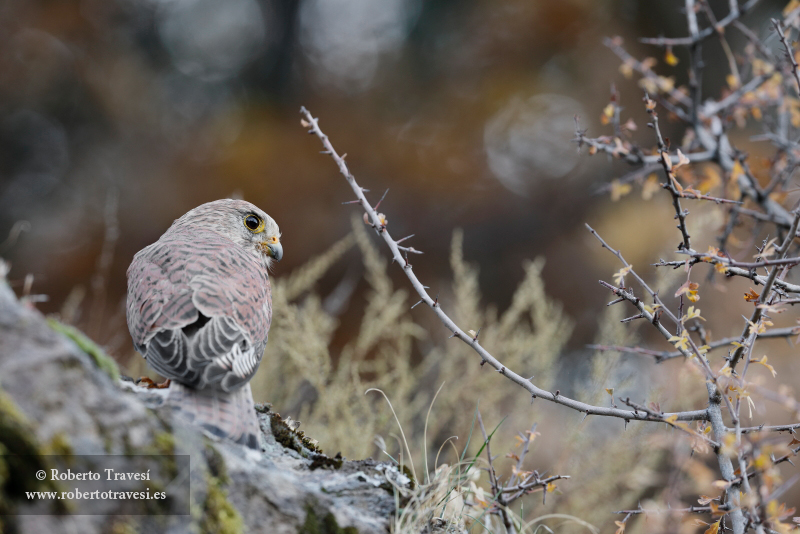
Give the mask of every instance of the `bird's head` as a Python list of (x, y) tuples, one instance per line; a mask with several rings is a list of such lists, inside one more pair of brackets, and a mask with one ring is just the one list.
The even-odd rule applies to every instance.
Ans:
[(283, 256), (283, 249), (280, 240), (281, 235), (277, 223), (267, 214), (252, 204), (244, 203), (249, 205), (237, 210), (239, 216), (241, 229), (241, 239), (239, 243), (246, 247), (253, 247), (265, 256), (268, 268), (274, 262), (280, 261)]
[(222, 199), (204, 204), (192, 210), (176, 221), (172, 228), (179, 228), (185, 225), (195, 228), (201, 227), (211, 230), (224, 236), (263, 259), (269, 268), (273, 262), (280, 261), (283, 255), (283, 250), (280, 240), (280, 231), (276, 222), (266, 213), (251, 203), (242, 200), (228, 199)]

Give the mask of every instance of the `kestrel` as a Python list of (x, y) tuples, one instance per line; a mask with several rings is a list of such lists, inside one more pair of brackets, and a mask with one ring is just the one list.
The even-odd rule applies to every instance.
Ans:
[(272, 313), (269, 271), (272, 261), (279, 261), (283, 254), (278, 225), (270, 216), (252, 204), (241, 200), (226, 199), (203, 204), (177, 219), (158, 241), (137, 253), (128, 269), (127, 320), (136, 350), (142, 354), (153, 369), (172, 380), (167, 402), (181, 414), (215, 434), (257, 448), (258, 427), (249, 382), (258, 368), (267, 342)]

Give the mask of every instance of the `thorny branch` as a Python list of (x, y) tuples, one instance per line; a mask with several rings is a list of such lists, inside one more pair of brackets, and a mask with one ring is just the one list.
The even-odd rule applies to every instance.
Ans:
[(494, 466), (491, 451), (490, 439), (486, 431), (479, 411), (477, 417), (483, 437), (488, 460), (488, 470), (490, 485), (494, 499), (497, 505), (497, 512), (502, 518), (507, 534), (516, 534), (516, 528), (507, 510), (507, 506), (509, 502), (501, 489)]
[[(319, 126), (318, 121), (304, 106), (300, 111), (303, 117), (302, 125), (319, 138), (325, 148), (324, 153), (330, 155), (356, 195), (376, 231), (384, 240), (390, 249), (393, 257), (402, 267), (404, 272), (421, 299), (428, 305), (442, 322), (452, 335), (471, 347), (481, 358), (483, 363), (488, 364), (498, 372), (527, 391), (534, 399), (539, 398), (566, 406), (587, 415), (597, 415), (615, 417), (626, 420), (655, 421), (663, 420), (644, 413), (607, 407), (595, 406), (572, 399), (562, 395), (559, 390), (552, 392), (544, 390), (534, 385), (532, 381), (523, 377), (505, 366), (483, 347), (477, 338), (464, 332), (443, 310), (440, 302), (431, 298), (425, 287), (417, 278), (412, 266), (401, 253), (396, 242), (391, 236), (380, 214), (376, 212), (367, 199), (363, 188), (358, 185), (342, 157), (334, 149), (327, 135), (323, 133)], [(665, 413), (664, 417), (676, 416), (679, 421), (705, 420), (709, 417), (705, 409), (673, 413)]]
[(494, 466), (494, 461), (498, 458), (491, 453), (491, 440), (492, 436), (487, 434), (479, 411), (477, 413), (477, 420), (482, 433), (487, 456), (487, 469), (492, 495), (492, 501), (485, 504), (488, 513), (498, 515), (502, 518), (507, 534), (516, 534), (517, 528), (509, 511), (510, 506), (520, 497), (542, 490), (542, 500), (544, 505), (548, 493), (556, 489), (555, 482), (559, 480), (568, 480), (571, 476), (561, 475), (556, 475), (544, 477), (536, 470), (532, 471), (523, 471), (523, 465), (531, 444), (537, 435), (535, 423), (530, 430), (524, 433), (520, 433), (517, 439), (522, 447), (520, 455), (509, 453), (505, 456), (517, 460), (513, 467), (511, 476), (502, 484)]
[(798, 64), (795, 58), (793, 49), (786, 36), (781, 22), (775, 19), (772, 19), (772, 24), (779, 36), (780, 40), (783, 45), (786, 52), (785, 56), (789, 61), (791, 65), (791, 70), (798, 87), (798, 94), (800, 94), (800, 75), (798, 72)]
[[(721, 410), (721, 399), (728, 402), (727, 395), (719, 391), (718, 378), (711, 368), (705, 355), (689, 336), (672, 336), (659, 322), (654, 314), (648, 311), (640, 300), (629, 293), (608, 284), (602, 283), (617, 295), (634, 304), (643, 316), (657, 328), (668, 340), (683, 339), (691, 347), (692, 351), (679, 343), (675, 344), (681, 353), (690, 358), (696, 355), (699, 363), (707, 376), (706, 384), (708, 393), (708, 415), (715, 438), (714, 449), (717, 456), (723, 478), (733, 486), (734, 470), (730, 458), (724, 454), (718, 445), (724, 438), (726, 431)], [(602, 246), (612, 252), (625, 265), (624, 269), (635, 277), (637, 281), (652, 297), (659, 307), (678, 327), (680, 334), (684, 324), (663, 304), (658, 295), (633, 270), (631, 265), (625, 261), (620, 252), (611, 248), (599, 235), (595, 230), (586, 225), (589, 230), (600, 242)], [(727, 504), (733, 508), (733, 492), (729, 492), (729, 500)], [(742, 517), (733, 517), (736, 525), (742, 526)], [(731, 509), (732, 516), (737, 513), (735, 509)]]
[[(681, 232), (683, 241), (682, 248), (688, 251), (692, 250), (690, 239), (686, 225), (686, 217), (688, 214), (688, 210), (683, 210), (680, 203), (681, 195), (678, 190), (679, 185), (675, 177), (674, 172), (675, 167), (668, 153), (669, 148), (665, 143), (659, 128), (658, 121), (658, 116), (655, 110), (656, 104), (645, 93), (645, 99), (646, 109), (651, 118), (650, 126), (655, 130), (658, 144), (658, 150), (661, 157), (660, 161), (666, 174), (666, 182), (665, 186), (672, 196), (673, 205), (676, 212), (676, 217), (679, 221), (679, 228)], [(681, 161), (679, 156), (679, 163), (685, 163)]]
[[(742, 334), (740, 340), (741, 346), (739, 346), (731, 357), (729, 363), (731, 369), (734, 371), (745, 349), (752, 346), (757, 335), (758, 328), (750, 325), (757, 325), (761, 321), (764, 309), (764, 304), (772, 304), (776, 295), (772, 290), (776, 278), (779, 271), (787, 273), (787, 266), (784, 265), (780, 270), (776, 264), (767, 277), (757, 305)], [(800, 208), (796, 213), (791, 227), (786, 237), (781, 245), (776, 251), (775, 255), (781, 258), (785, 258), (797, 232), (800, 221)]]
[[(653, 69), (655, 59), (637, 60), (622, 47), (622, 39), (606, 39), (606, 45), (622, 60), (625, 73), (640, 72), (643, 86), (653, 93), (656, 101), (689, 126), (684, 148), (687, 154), (672, 154), (659, 129), (656, 103), (645, 93), (645, 105), (656, 134), (658, 158), (668, 180), (662, 186), (670, 192), (681, 238), (677, 253), (689, 256), (687, 260), (661, 261), (655, 265), (686, 269), (688, 285), (692, 266), (708, 262), (727, 277), (745, 277), (762, 287), (760, 294), (751, 289), (744, 298), (756, 305), (740, 336), (708, 342), (701, 326), (687, 327), (676, 318), (617, 251), (611, 248), (589, 227), (594, 236), (623, 263), (619, 287), (600, 281), (617, 298), (608, 305), (628, 301), (640, 312), (622, 322), (646, 319), (679, 350), (661, 351), (638, 347), (589, 346), (598, 350), (612, 350), (649, 355), (659, 362), (681, 356), (690, 357), (704, 369), (708, 394), (708, 411), (715, 443), (727, 445), (715, 448), (722, 476), (726, 483), (719, 505), (692, 507), (682, 511), (722, 513), (712, 531), (729, 529), (740, 534), (751, 528), (765, 533), (777, 520), (766, 513), (766, 468), (757, 466), (761, 445), (746, 436), (766, 432), (794, 432), (798, 424), (742, 427), (740, 409), (750, 400), (748, 390), (758, 390), (766, 399), (777, 395), (744, 380), (751, 363), (762, 363), (774, 372), (765, 359), (752, 359), (755, 340), (800, 335), (800, 326), (770, 329), (769, 313), (780, 312), (780, 307), (800, 302), (800, 286), (786, 280), (789, 270), (800, 264), (800, 254), (789, 254), (800, 226), (800, 208), (786, 210), (774, 193), (784, 190), (798, 165), (799, 143), (789, 139), (789, 105), (783, 99), (787, 93), (778, 71), (791, 71), (796, 93), (800, 96), (800, 74), (794, 50), (781, 22), (773, 20), (773, 26), (785, 50), (785, 66), (775, 65), (770, 51), (739, 19), (757, 0), (739, 6), (737, 0), (729, 0), (729, 15), (718, 21), (706, 0), (684, 0), (689, 38), (642, 39), (644, 43), (667, 47), (668, 60), (673, 46), (688, 46), (690, 59), (688, 91), (674, 87), (672, 80), (658, 75)], [(737, 203), (730, 208), (729, 219), (718, 241), (720, 248), (702, 254), (693, 250), (686, 224), (688, 212), (681, 208), (681, 199), (695, 196), (687, 195), (673, 170), (704, 160), (719, 165), (739, 192)], [(779, 150), (772, 162), (773, 176), (763, 188), (748, 164), (747, 155), (733, 148), (725, 132), (730, 115), (757, 108), (761, 98), (764, 106), (775, 106), (779, 119), (774, 131), (768, 131), (756, 139), (771, 141)], [(621, 185), (636, 181), (655, 170), (650, 151), (615, 136), (592, 139), (576, 126), (578, 146), (589, 145), (589, 153), (604, 152), (639, 168), (601, 189), (619, 197)], [(733, 90), (716, 101), (709, 99), (702, 103), (700, 82), (702, 65), (701, 41), (717, 32), (729, 62)], [(725, 250), (727, 242), (742, 217), (752, 218), (758, 224), (773, 223), (779, 237), (759, 248), (754, 262), (735, 259)], [(748, 71), (752, 79), (744, 83), (722, 32), (730, 23), (747, 36), (765, 67)], [(714, 373), (705, 354), (726, 345), (732, 348), (722, 369)], [(624, 283), (624, 275), (632, 275), (654, 302), (647, 306)], [(642, 509), (622, 511), (621, 531), (631, 516), (649, 512)], [(674, 337), (661, 322), (662, 316), (677, 325)], [(698, 20), (698, 7), (711, 25), (701, 30)], [(721, 407), (724, 402), (733, 427), (724, 425)], [(770, 464), (781, 463), (798, 452), (797, 448)], [(704, 345), (698, 348), (690, 332), (697, 332)], [(798, 27), (795, 7), (789, 24)], [(792, 126), (800, 129), (800, 118), (792, 116)], [(739, 472), (747, 475), (735, 475), (731, 453)], [(754, 204), (759, 210), (744, 206), (745, 201)], [(792, 399), (792, 405), (797, 412), (800, 404)], [(770, 499), (784, 491), (774, 490)], [(775, 398), (776, 402), (789, 403), (786, 399)], [(678, 315), (683, 315), (683, 297)]]
[[(593, 345), (589, 348), (649, 355), (658, 362), (682, 356), (703, 371), (708, 397), (707, 409), (674, 413), (620, 399), (634, 410), (618, 409), (612, 400), (612, 408), (589, 405), (540, 388), (506, 367), (479, 344), (478, 334), (462, 331), (442, 309), (438, 296), (433, 300), (416, 277), (407, 255), (419, 251), (399, 246), (386, 229), (385, 218), (373, 208), (313, 116), (303, 107), (303, 125), (318, 136), (350, 185), (366, 213), (365, 218), (382, 237), (420, 297), (433, 311), (453, 335), (474, 349), (485, 363), (531, 394), (585, 413), (634, 420), (661, 421), (691, 435), (695, 441), (714, 450), (722, 477), (720, 497), (699, 500), (702, 506), (657, 510), (640, 508), (618, 512), (626, 517), (617, 523), (621, 530), (632, 516), (674, 512), (710, 514), (718, 519), (709, 529), (715, 532), (770, 532), (783, 518), (767, 514), (767, 503), (781, 496), (800, 476), (774, 487), (768, 482), (770, 466), (789, 461), (800, 451), (795, 439), (786, 453), (765, 462), (765, 444), (800, 429), (800, 423), (743, 427), (740, 412), (752, 392), (800, 413), (800, 402), (744, 379), (752, 363), (761, 363), (775, 372), (765, 359), (753, 359), (755, 341), (800, 335), (800, 326), (773, 328), (768, 315), (800, 302), (800, 287), (786, 275), (800, 263), (800, 254), (793, 248), (800, 224), (800, 209), (783, 207), (789, 183), (800, 164), (800, 143), (789, 134), (800, 129), (800, 102), (787, 104), (790, 92), (800, 94), (800, 75), (789, 32), (800, 26), (800, 8), (794, 8), (783, 23), (773, 20), (773, 26), (786, 53), (783, 63), (776, 63), (770, 49), (739, 19), (759, 2), (728, 0), (728, 14), (718, 19), (707, 0), (683, 0), (689, 37), (642, 39), (644, 43), (667, 48), (686, 46), (689, 52), (689, 87), (681, 88), (654, 70), (655, 59), (639, 60), (625, 50), (621, 38), (605, 39), (605, 44), (621, 59), (625, 76), (640, 73), (645, 104), (656, 139), (655, 152), (622, 139), (630, 136), (630, 129), (620, 123), (619, 92), (612, 86), (612, 107), (607, 115), (614, 135), (589, 138), (576, 122), (577, 147), (588, 146), (590, 155), (601, 152), (628, 163), (636, 169), (598, 191), (615, 193), (614, 187), (639, 182), (660, 167), (667, 177), (662, 187), (669, 192), (681, 238), (676, 252), (686, 258), (653, 264), (686, 269), (689, 287), (692, 268), (701, 262), (714, 265), (708, 276), (718, 273), (751, 280), (762, 292), (745, 295), (755, 306), (741, 335), (711, 341), (696, 319), (700, 310), (685, 312), (683, 295), (675, 314), (622, 256), (621, 252), (610, 247), (590, 226), (586, 228), (624, 265), (617, 285), (599, 282), (615, 296), (610, 305), (628, 301), (638, 312), (622, 321), (626, 324), (641, 319), (650, 323), (676, 350), (653, 350), (649, 348)], [(733, 147), (726, 130), (745, 113), (761, 114), (761, 108), (775, 110), (777, 121), (764, 121), (766, 131), (752, 140), (772, 142), (777, 148), (769, 181), (765, 186), (751, 169), (747, 154)], [(693, 250), (682, 200), (708, 200), (727, 207), (728, 220), (718, 238), (719, 248), (703, 253)], [(718, 99), (703, 98), (701, 84), (703, 64), (702, 43), (715, 33), (720, 39), (731, 73), (730, 89)], [(682, 183), (675, 171), (681, 166), (699, 163), (719, 166), (728, 181), (728, 195), (716, 197)], [(752, 247), (762, 225), (775, 227), (777, 238), (759, 248), (754, 262), (732, 257), (726, 249), (738, 225), (755, 224), (752, 240), (740, 248)], [(499, 508), (530, 489), (542, 487), (559, 477), (519, 479), (502, 486), (494, 473), (489, 450), (490, 480)], [(660, 130), (656, 105), (660, 105), (688, 127), (680, 150), (673, 152)], [(748, 38), (750, 65), (737, 63), (724, 35), (725, 27), (734, 27)], [(721, 369), (714, 371), (708, 358), (711, 350), (733, 346)], [(624, 276), (632, 276), (644, 292), (643, 299), (624, 283)], [(700, 434), (684, 422), (698, 419)], [(508, 531), (516, 527), (503, 516)], [(723, 404), (731, 425), (723, 418)], [(785, 80), (794, 81), (790, 89)]]
[[(640, 354), (651, 356), (655, 358), (656, 363), (660, 363), (666, 360), (684, 356), (683, 352), (679, 351), (659, 351), (638, 347), (595, 345), (587, 345), (587, 348), (600, 351), (613, 351)], [(758, 334), (758, 339), (782, 338), (786, 338), (800, 334), (800, 326), (796, 327), (790, 327), (770, 329)], [(709, 351), (724, 347), (731, 346), (733, 342), (738, 342), (740, 337), (728, 337), (706, 343)]]

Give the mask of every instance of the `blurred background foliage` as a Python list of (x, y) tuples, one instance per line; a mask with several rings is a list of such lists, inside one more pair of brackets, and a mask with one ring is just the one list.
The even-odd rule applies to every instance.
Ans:
[[(598, 526), (614, 525), (611, 512), (647, 499), (672, 503), (707, 483), (713, 459), (692, 457), (688, 442), (634, 424), (621, 439), (623, 422), (581, 421), (580, 414), (536, 401), (480, 365), (476, 356), (449, 336), (425, 306), (410, 309), (416, 298), (354, 206), (342, 206), (352, 193), (299, 123), (299, 106), (309, 107), (374, 199), (391, 187), (382, 207), (394, 237), (416, 233), (410, 244), (426, 253), (414, 258), (414, 269), (464, 329), (482, 329), (483, 345), (520, 374), (536, 375), (537, 384), (603, 405), (610, 387), (676, 410), (703, 404), (703, 392), (686, 385), (698, 380), (677, 361), (658, 366), (639, 356), (591, 353), (584, 344), (653, 342), (660, 351), (671, 347), (637, 325), (620, 326), (623, 310), (604, 308), (609, 295), (596, 284), (619, 268), (582, 227), (587, 221), (671, 298), (682, 274), (644, 267), (673, 251), (677, 239), (667, 198), (595, 194), (595, 190), (628, 170), (624, 162), (579, 156), (571, 140), (576, 113), (591, 136), (610, 132), (600, 121), (613, 81), (644, 145), (652, 145), (636, 80), (628, 80), (601, 39), (619, 34), (636, 57), (657, 56), (659, 72), (683, 86), (687, 79), (685, 51), (676, 49), (677, 65), (660, 57), (663, 51), (637, 43), (638, 36), (686, 35), (682, 2), (619, 0), (6, 0), (0, 4), (0, 242), (16, 290), (49, 296), (38, 308), (78, 326), (105, 347), (131, 376), (148, 372), (133, 350), (124, 320), (125, 271), (134, 253), (157, 239), (175, 218), (203, 202), (234, 195), (256, 203), (279, 222), (286, 254), (274, 273), (275, 320), (264, 362), (254, 381), (254, 394), (284, 415), (297, 418), (326, 451), (353, 457), (382, 454), (372, 440), (379, 434), (393, 455), (402, 452), (391, 435), (398, 432), (387, 405), (368, 387), (380, 387), (393, 402), (419, 466), (426, 448), (431, 461), (448, 436), (466, 437), (477, 403), (490, 428), (509, 415), (497, 435), (497, 452), (511, 449), (515, 433), (540, 422), (532, 463), (574, 477), (546, 506), (577, 515)], [(717, 338), (740, 333), (744, 282), (736, 281), (704, 291), (702, 307), (717, 310), (707, 325)], [(703, 251), (725, 219), (721, 207), (694, 205), (689, 227), (698, 249)], [(725, 88), (727, 61), (716, 40), (705, 48), (704, 94), (718, 96)], [(764, 0), (745, 20), (762, 37), (786, 2)], [(770, 359), (785, 376), (800, 376), (785, 342), (772, 342)], [(760, 146), (747, 140), (760, 126), (752, 120), (731, 135), (737, 146), (758, 155)], [(428, 407), (442, 381), (446, 383), (432, 410), (426, 444), (422, 432)], [(673, 480), (677, 464), (687, 469), (683, 486)], [(743, 38), (730, 32), (731, 48), (742, 49)], [(683, 131), (664, 121), (665, 136)], [(710, 2), (724, 11), (725, 1)]]

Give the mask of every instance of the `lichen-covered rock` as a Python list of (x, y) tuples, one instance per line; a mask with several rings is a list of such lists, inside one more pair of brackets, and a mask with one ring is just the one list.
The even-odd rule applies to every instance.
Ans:
[[(395, 512), (394, 487), (408, 487), (413, 483), (393, 465), (370, 460), (352, 461), (323, 455), (315, 443), (267, 407), (259, 407), (263, 452), (257, 452), (228, 442), (216, 440), (196, 428), (177, 422), (163, 405), (164, 390), (149, 390), (119, 379), (114, 363), (78, 332), (47, 321), (39, 312), (19, 301), (0, 276), (0, 453), (23, 454), (30, 465), (18, 465), (16, 460), (0, 461), (0, 532), (78, 532), (87, 533), (166, 532), (355, 534), (386, 533)], [(133, 471), (146, 455), (190, 455), (191, 492), (190, 515), (119, 515), (126, 511), (113, 502), (106, 503), (103, 515), (51, 515), (80, 510), (81, 503), (58, 501), (27, 501), (24, 489), (44, 490), (49, 481), (26, 480), (25, 473), (51, 462), (49, 455), (123, 455)], [(179, 468), (166, 460), (153, 471), (152, 488), (164, 488), (174, 479)], [(158, 513), (176, 513), (184, 503), (171, 499)], [(37, 511), (41, 515), (20, 515)]]

